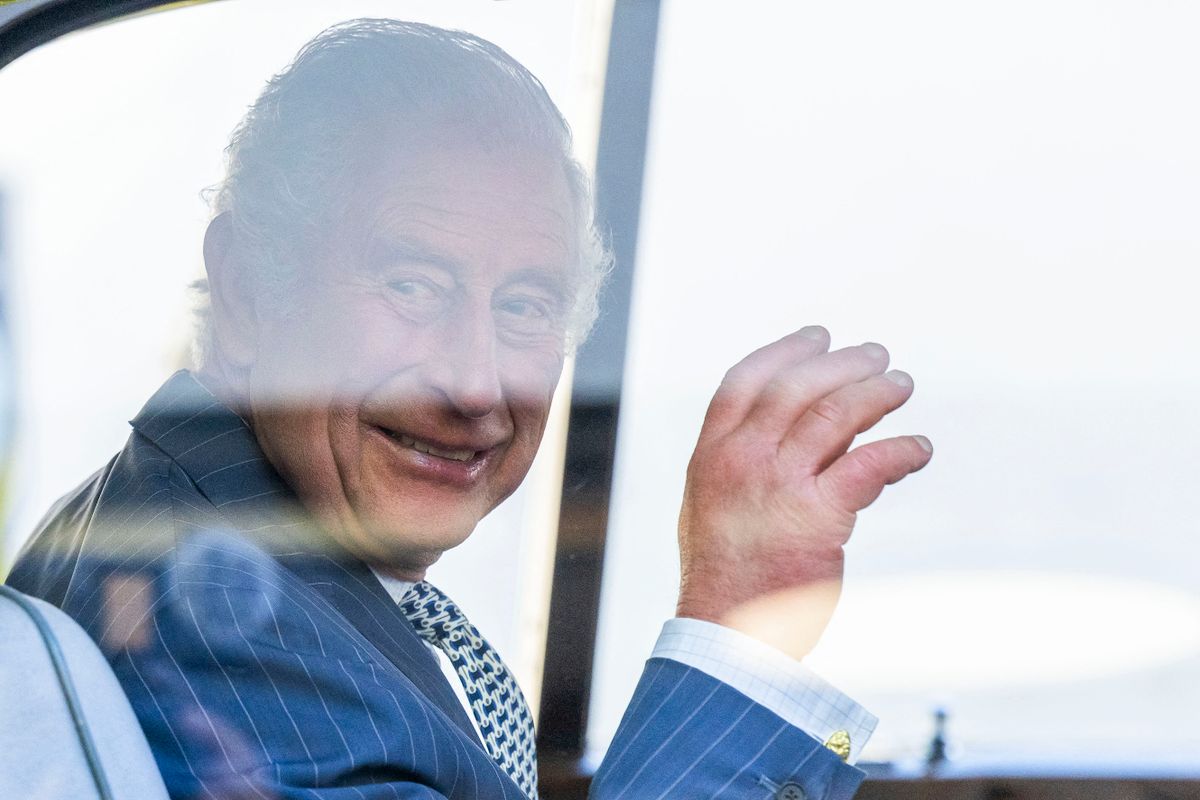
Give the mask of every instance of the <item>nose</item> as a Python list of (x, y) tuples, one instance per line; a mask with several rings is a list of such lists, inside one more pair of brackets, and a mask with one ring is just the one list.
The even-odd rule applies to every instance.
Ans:
[(461, 315), (442, 327), (443, 345), (439, 357), (431, 367), (433, 388), (444, 396), (455, 411), (467, 418), (476, 419), (486, 417), (502, 402), (503, 394), (497, 360), (497, 345), (494, 323), (489, 307), (485, 313), (471, 313)]

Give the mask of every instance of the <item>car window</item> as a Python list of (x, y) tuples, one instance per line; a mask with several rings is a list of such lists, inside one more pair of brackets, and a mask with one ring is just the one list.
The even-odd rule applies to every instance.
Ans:
[[(914, 400), (865, 437), (927, 433), (939, 456), (858, 516), (840, 611), (808, 665), (881, 718), (862, 759), (921, 773), (941, 710), (953, 771), (1130, 774), (1193, 770), (1200, 741), (1200, 511), (1190, 484), (1198, 469), (1196, 280), (1200, 113), (1190, 101), (1200, 67), (1193, 42), (1200, 14), (1176, 3), (1017, 3), (990, 10), (939, 2), (827, 6), (686, 1), (662, 4), (643, 191), (642, 202), (630, 307), (600, 308), (601, 321), (629, 314), (628, 343), (620, 412), (609, 527), (592, 683), (574, 688), (593, 755), (609, 744), (678, 590), (677, 520), (686, 470), (709, 400), (728, 367), (754, 348), (811, 322), (827, 325), (837, 346), (880, 340), (916, 383)], [(106, 464), (128, 442), (130, 421), (171, 374), (192, 364), (207, 227), (215, 212), (231, 132), (270, 79), (321, 29), (354, 17), (395, 17), (471, 32), (500, 45), (538, 77), (574, 129), (576, 158), (593, 169), (599, 142), (611, 5), (600, 0), (442, 3), (365, 0), (341, 3), (228, 0), (142, 16), (78, 32), (34, 50), (0, 72), (0, 259), (9, 410), (3, 560), (6, 569), (53, 502)], [(531, 476), (430, 572), (509, 662), (538, 712), (553, 573), (572, 365), (569, 356)], [(429, 234), (394, 226), (362, 247), (390, 318), (412, 322), (481, 297), (462, 265), (475, 256)], [(545, 276), (554, 250), (522, 238), (527, 268), (488, 290), (498, 341), (533, 349), (565, 291)], [(372, 188), (375, 207), (414, 202), (381, 178)], [(477, 164), (447, 158), (436, 169), (473, 186)], [(519, 215), (493, 231), (496, 242), (521, 227)], [(602, 543), (586, 542), (580, 560), (599, 554)], [(377, 304), (354, 318), (367, 331)], [(442, 443), (444, 459), (472, 448)]]
[(1190, 408), (1200, 377), (1191, 349), (1200, 338), (1195, 313), (1200, 113), (1189, 102), (1200, 68), (1189, 38), (1200, 22), (1193, 10), (1173, 4), (1019, 3), (990, 8), (933, 2), (841, 6), (740, 3), (733, 25), (727, 3), (668, 3), (661, 24), (647, 168), (591, 731), (602, 749), (637, 670), (623, 659), (631, 641), (648, 648), (675, 599), (661, 573), (678, 569), (673, 533), (687, 459), (708, 402), (726, 367), (743, 353), (802, 324), (825, 323), (839, 346), (879, 340), (916, 383), (913, 399), (862, 440), (924, 431), (938, 448), (933, 462), (863, 511), (849, 546), (843, 602), (810, 664), (880, 715), (864, 758), (921, 765), (933, 736), (935, 710), (945, 708), (950, 744), (964, 770), (987, 771), (1017, 764), (1096, 772), (1188, 769), (1199, 743), (1200, 583), (1195, 479), (1200, 429)]

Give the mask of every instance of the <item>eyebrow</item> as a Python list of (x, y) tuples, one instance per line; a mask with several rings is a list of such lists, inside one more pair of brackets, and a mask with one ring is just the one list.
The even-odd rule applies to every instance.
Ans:
[(397, 260), (412, 261), (439, 267), (458, 276), (462, 271), (462, 265), (452, 259), (439, 254), (417, 242), (405, 239), (379, 239), (372, 248), (373, 261), (378, 263), (381, 255), (389, 260)]
[(564, 274), (558, 270), (553, 270), (542, 268), (531, 267), (519, 270), (504, 283), (506, 287), (524, 283), (537, 285), (555, 296), (559, 302), (565, 302), (568, 296), (567, 282)]

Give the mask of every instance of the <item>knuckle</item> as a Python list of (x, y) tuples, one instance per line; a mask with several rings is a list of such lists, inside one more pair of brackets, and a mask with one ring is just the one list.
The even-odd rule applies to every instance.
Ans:
[(859, 497), (876, 494), (881, 491), (887, 480), (886, 467), (878, 452), (874, 448), (866, 447), (851, 452), (845, 456), (838, 473), (841, 493), (850, 496)]
[(834, 520), (852, 528), (855, 517), (855, 510), (847, 505), (841, 498), (844, 487), (838, 486), (833, 480), (816, 481), (814, 485), (815, 500), (826, 512), (832, 515)]
[(848, 418), (847, 412), (842, 405), (827, 396), (817, 401), (810, 407), (809, 412), (815, 418), (822, 421), (832, 428), (840, 428), (847, 424)]
[(727, 372), (722, 379), (714, 395), (714, 403), (728, 402), (746, 395), (750, 383), (746, 372), (734, 367)]
[(742, 361), (728, 368), (724, 374), (721, 383), (721, 388), (730, 387), (735, 387), (744, 384), (748, 377), (751, 371), (751, 367), (746, 361)]
[(867, 448), (859, 451), (851, 461), (854, 476), (864, 481), (878, 480), (884, 471), (882, 461), (877, 448)]

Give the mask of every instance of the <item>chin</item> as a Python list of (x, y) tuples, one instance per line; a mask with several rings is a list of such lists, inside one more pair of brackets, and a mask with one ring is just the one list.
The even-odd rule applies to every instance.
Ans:
[(369, 565), (400, 580), (415, 582), (425, 579), (426, 571), (441, 557), (442, 551), (415, 552), (407, 551), (403, 553), (394, 553), (390, 558), (373, 560)]
[(434, 563), (442, 553), (463, 543), (473, 532), (480, 519), (473, 514), (464, 514), (460, 505), (456, 513), (446, 513), (444, 509), (430, 509), (408, 509), (405, 514), (374, 517), (369, 527), (369, 537), (376, 546), (372, 549), (380, 553), (389, 565), (407, 564), (414, 568), (426, 568)]

